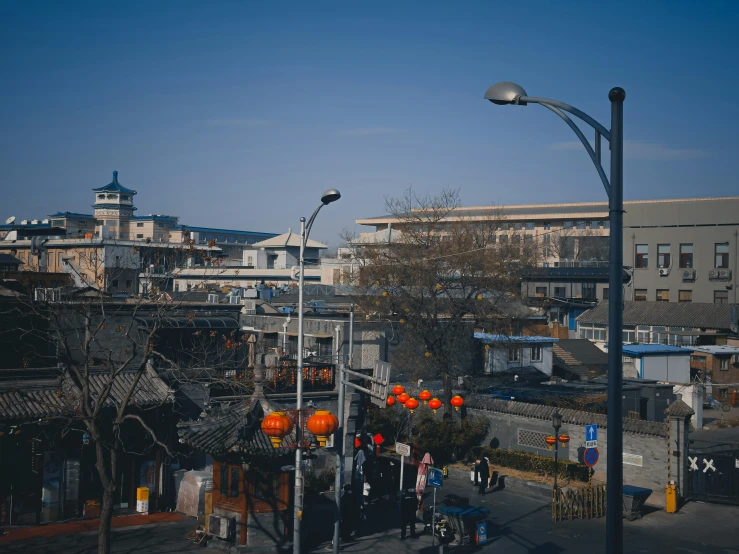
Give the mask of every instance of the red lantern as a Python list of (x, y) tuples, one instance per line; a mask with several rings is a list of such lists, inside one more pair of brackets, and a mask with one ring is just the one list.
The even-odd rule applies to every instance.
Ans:
[(361, 441), (359, 437), (357, 435), (355, 438), (354, 445), (355, 443), (355, 448), (360, 448), (361, 446)]
[(396, 400), (395, 396), (389, 395), (386, 400), (386, 404), (387, 406), (391, 406), (395, 405), (396, 401)]
[(315, 435), (321, 447), (325, 446), (329, 436), (333, 434), (337, 430), (339, 425), (337, 417), (329, 412), (328, 410), (318, 410), (307, 420), (307, 427), (309, 431)]
[(442, 407), (442, 403), (438, 398), (434, 398), (428, 403), (429, 407), (434, 411), (432, 412), (436, 413), (438, 409)]
[(552, 436), (554, 435), (550, 435), (545, 438), (546, 445), (547, 444), (548, 445), (548, 449), (552, 449), (556, 443), (557, 441), (556, 437)]
[(461, 396), (457, 395), (451, 399), (451, 403), (457, 412), (464, 404), (464, 400)]
[(261, 427), (262, 431), (269, 437), (274, 448), (279, 448), (285, 436), (292, 432), (294, 424), (292, 419), (283, 412), (273, 412), (268, 415), (262, 420)]
[(406, 393), (404, 392), (397, 396), (398, 403), (405, 405), (407, 400), (409, 399), (409, 395)]
[(570, 440), (570, 436), (565, 433), (561, 433), (558, 438), (560, 442), (562, 447), (564, 448)]
[(412, 397), (407, 399), (405, 403), (405, 407), (409, 409), (412, 414), (419, 405), (419, 403), (414, 397), (413, 399)]
[(398, 396), (404, 393), (405, 391), (404, 387), (401, 385), (396, 385), (393, 389), (393, 394), (397, 396)]
[(432, 395), (428, 390), (424, 390), (419, 393), (419, 399), (425, 403), (427, 405), (430, 399), (431, 401)]

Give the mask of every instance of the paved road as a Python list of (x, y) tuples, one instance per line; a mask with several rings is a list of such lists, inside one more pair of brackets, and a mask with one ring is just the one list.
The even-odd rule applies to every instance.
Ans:
[[(472, 486), (460, 480), (448, 479), (438, 499), (448, 494), (469, 497), (472, 504), (486, 506), (491, 512), (488, 527), (490, 543), (483, 547), (451, 547), (451, 554), (474, 552), (509, 554), (594, 554), (605, 552), (605, 519), (581, 520), (552, 523), (550, 506), (539, 498), (525, 496), (506, 490), (494, 492), (482, 497), (475, 495)], [(739, 519), (739, 508), (695, 503), (690, 503), (675, 515), (656, 510), (635, 522), (624, 521), (626, 553), (715, 554), (739, 553), (739, 541), (736, 537), (736, 523)], [(437, 553), (439, 548), (432, 548), (430, 535), (401, 542), (396, 509), (391, 504), (372, 506), (355, 542), (343, 545), (342, 551), (349, 553)], [(196, 551), (218, 553), (215, 549), (202, 550), (186, 540), (184, 536), (198, 524), (196, 520), (189, 519), (177, 522), (114, 530), (112, 551), (116, 554), (163, 554)], [(46, 554), (95, 554), (96, 533), (85, 533), (49, 538), (23, 540), (0, 545), (1, 553)], [(325, 525), (312, 524), (303, 526), (308, 542), (304, 552), (325, 553), (330, 551), (331, 526), (329, 513), (320, 514), (316, 511), (312, 519)]]

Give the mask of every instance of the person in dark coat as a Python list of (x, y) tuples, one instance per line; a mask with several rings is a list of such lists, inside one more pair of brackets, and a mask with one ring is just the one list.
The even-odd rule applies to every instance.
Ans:
[(490, 476), (490, 468), (488, 462), (488, 458), (484, 457), (481, 461), (479, 467), (479, 473), (480, 481), (478, 494), (482, 495), (486, 494), (485, 493), (489, 482)]
[(341, 535), (342, 540), (346, 542), (350, 541), (354, 533), (354, 529), (358, 519), (357, 514), (357, 503), (354, 497), (351, 485), (348, 484), (344, 486), (344, 493), (342, 497), (341, 512), (341, 519), (340, 523)]
[(411, 538), (417, 538), (415, 527), (416, 519), (416, 512), (418, 505), (418, 500), (414, 489), (407, 489), (403, 491), (401, 501), (401, 540), (405, 540), (406, 536), (406, 527), (410, 526), (410, 534)]

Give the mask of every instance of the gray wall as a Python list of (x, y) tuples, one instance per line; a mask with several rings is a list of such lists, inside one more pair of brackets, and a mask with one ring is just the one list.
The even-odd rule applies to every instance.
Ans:
[[(667, 482), (668, 450), (666, 423), (665, 428), (665, 436), (644, 435), (624, 432), (624, 484), (646, 487), (654, 491), (649, 500), (650, 504), (664, 506), (665, 501), (664, 488)], [(529, 446), (531, 438), (553, 434), (553, 429), (549, 420), (532, 419), (514, 415), (472, 409), (468, 412), (475, 416), (488, 418), (490, 425), (489, 430), (483, 444), (490, 445), (493, 440), (498, 448), (528, 452), (553, 458), (553, 451), (548, 450), (543, 442), (539, 448)], [(568, 433), (571, 439), (567, 447), (559, 449), (560, 458), (578, 462), (578, 450), (585, 447), (585, 425), (564, 424), (560, 431)], [(607, 464), (607, 430), (600, 427), (598, 439), (599, 460), (595, 468), (594, 479), (605, 481)], [(673, 479), (681, 478), (678, 457), (672, 456)], [(674, 444), (678, 422), (671, 421), (673, 450), (678, 449)]]

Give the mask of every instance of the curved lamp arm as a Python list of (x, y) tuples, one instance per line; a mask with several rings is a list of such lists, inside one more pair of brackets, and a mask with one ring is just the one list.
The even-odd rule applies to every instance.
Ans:
[[(570, 105), (560, 101), (552, 99), (535, 97), (521, 96), (516, 98), (515, 103), (519, 104), (536, 103), (550, 110), (562, 118), (573, 131), (582, 143), (591, 159), (598, 173), (607, 194), (610, 199), (611, 191), (611, 186), (601, 163), (600, 140), (601, 136), (610, 142), (610, 132), (602, 125), (594, 119), (580, 110)], [(580, 129), (564, 111), (571, 113), (589, 125), (596, 131), (595, 142), (595, 150), (590, 144)]]
[(306, 243), (312, 227), (312, 226), (319, 212), (326, 204), (322, 203), (315, 209), (312, 215), (309, 219), (306, 225), (306, 228), (304, 240)]

